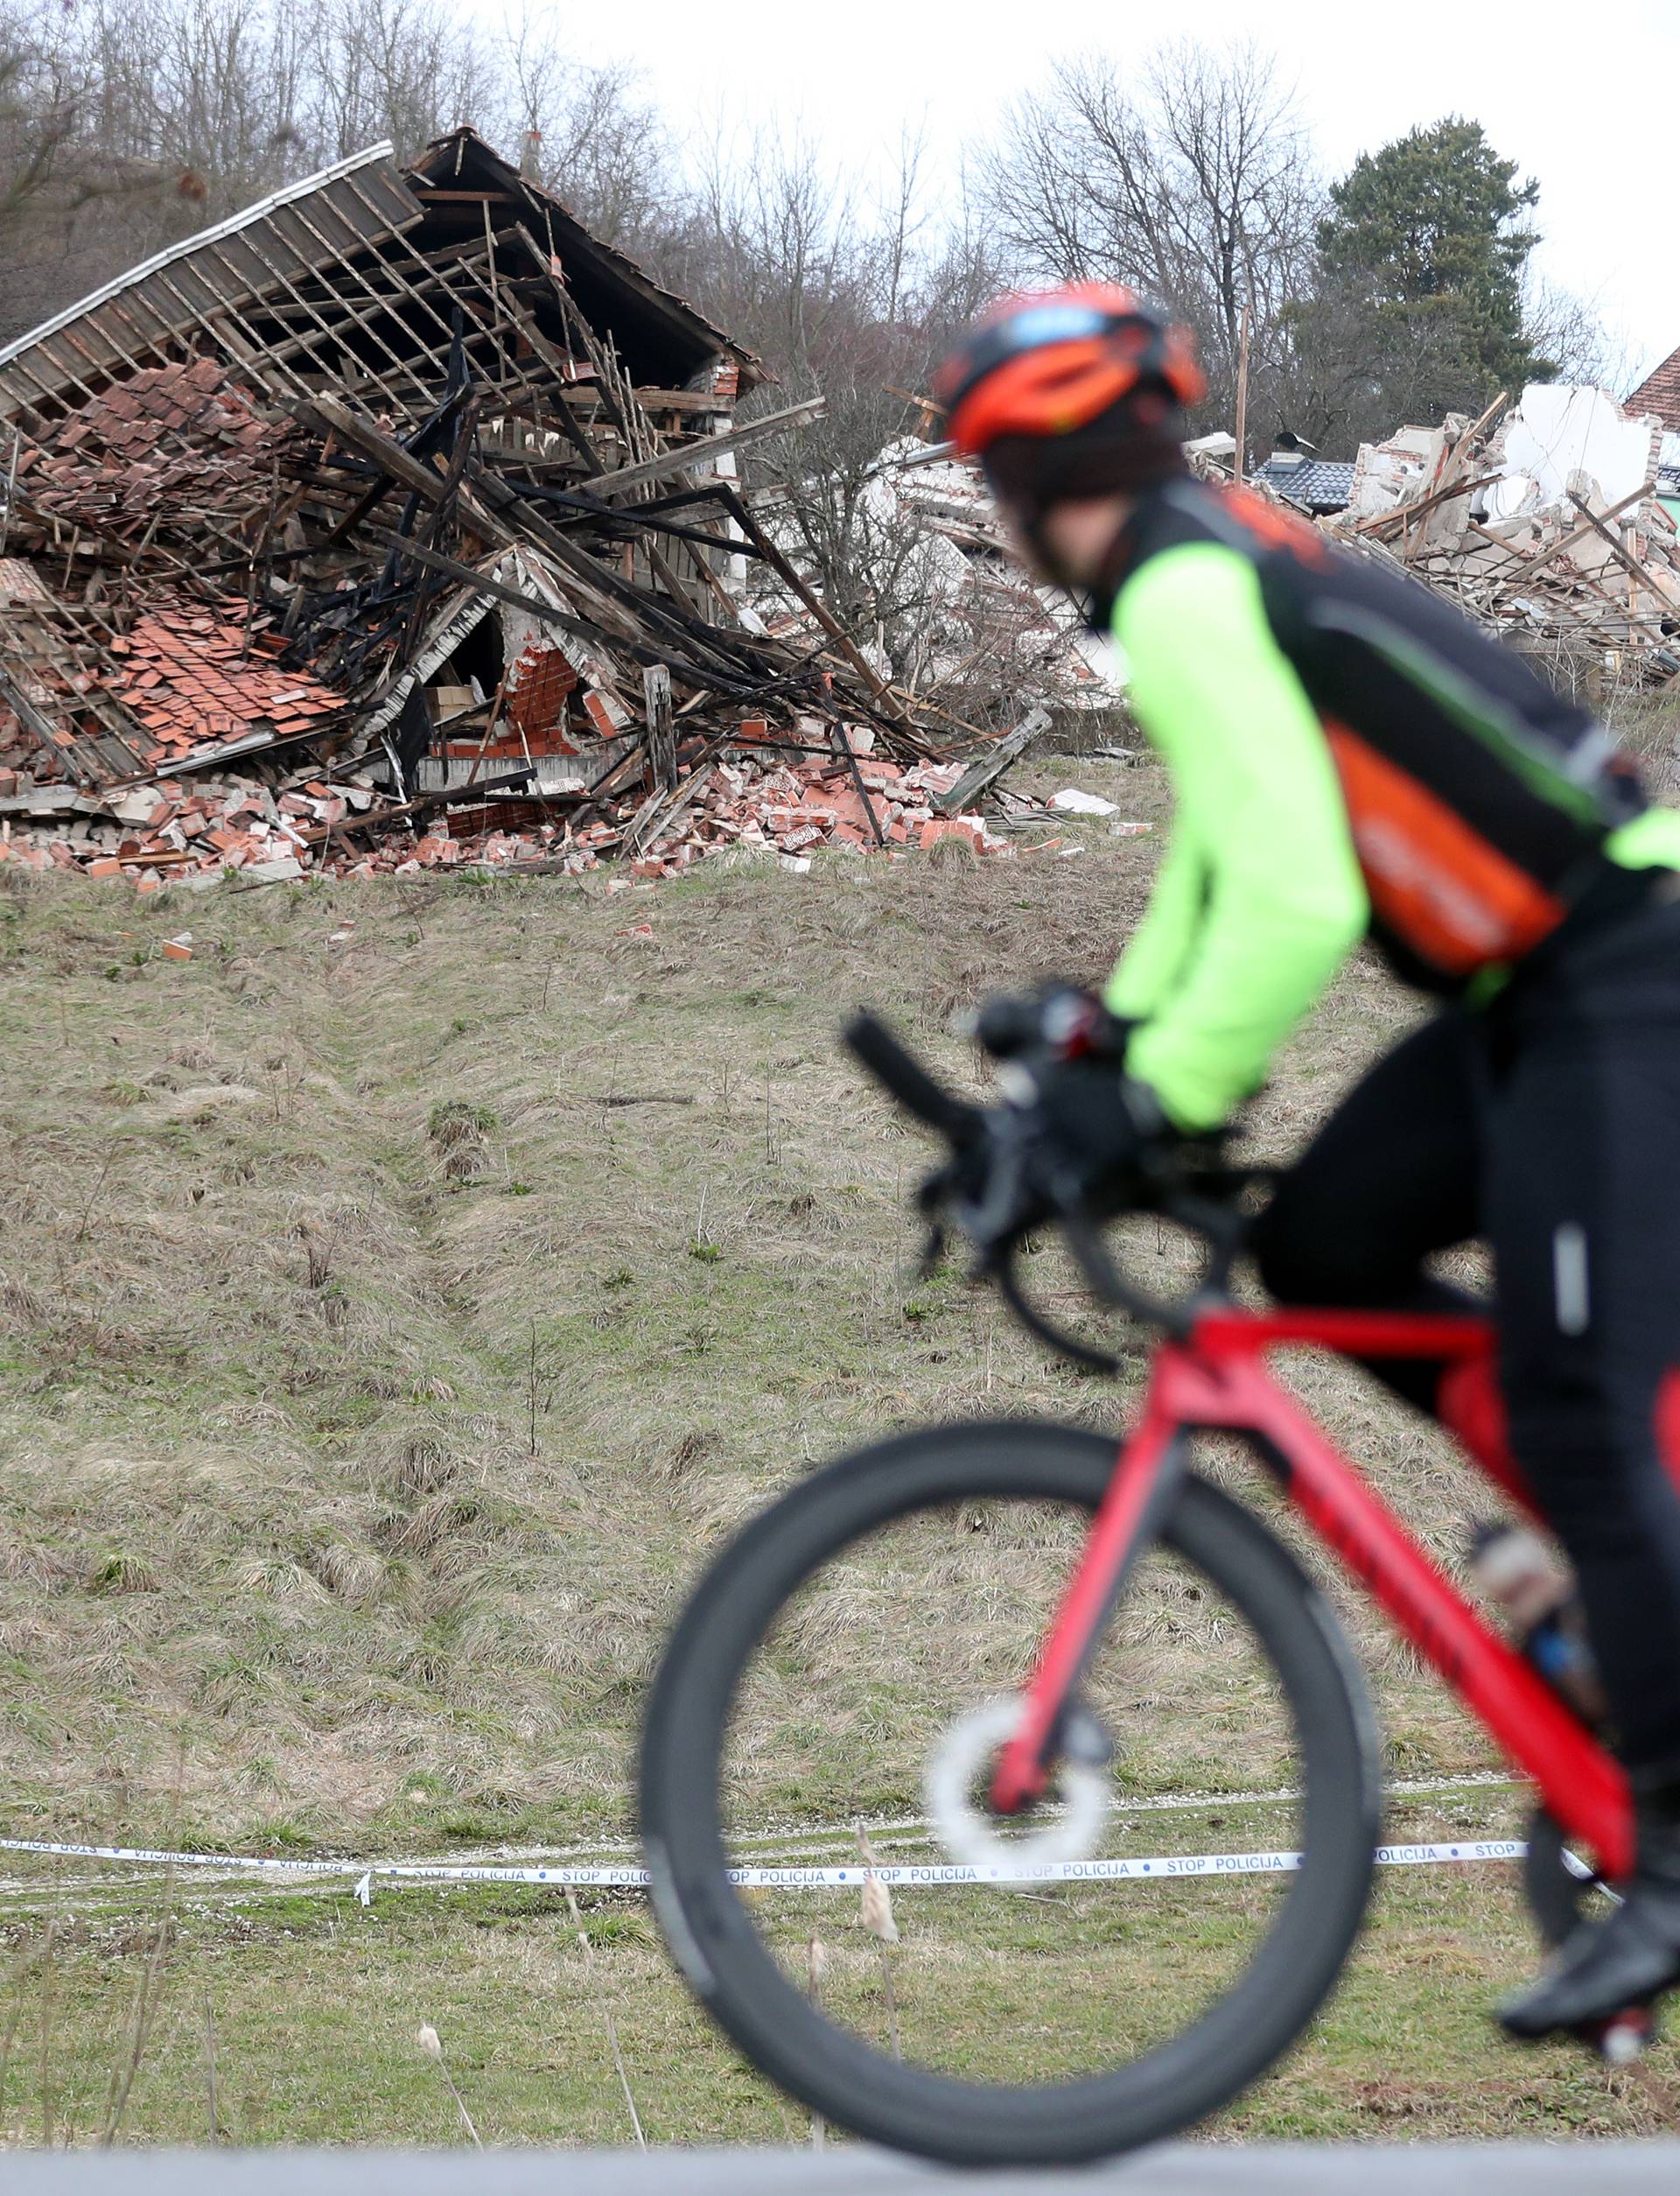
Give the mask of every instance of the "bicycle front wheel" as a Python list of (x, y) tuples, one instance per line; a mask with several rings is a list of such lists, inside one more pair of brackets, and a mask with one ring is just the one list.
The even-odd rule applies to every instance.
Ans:
[(1362, 1681), (1326, 1606), (1288, 1551), (1244, 1510), (1194, 1476), (1133, 1578), (1082, 1687), (1082, 1705), (1113, 1744), (1113, 1759), (1016, 1832), (995, 1823), (984, 1855), (973, 1845), (991, 1750), (1049, 1624), (1116, 1461), (1110, 1440), (1063, 1426), (995, 1421), (915, 1434), (857, 1452), (796, 1487), (727, 1546), (700, 1583), (666, 1651), (650, 1701), (640, 1765), (641, 1823), (655, 1909), (673, 1955), (710, 2012), (750, 2059), (818, 2114), (870, 2139), (958, 2164), (1068, 2163), (1114, 2153), (1175, 2133), (1230, 2100), (1295, 2040), (1334, 1982), (1363, 1916), (1378, 1832), (1377, 1753)]

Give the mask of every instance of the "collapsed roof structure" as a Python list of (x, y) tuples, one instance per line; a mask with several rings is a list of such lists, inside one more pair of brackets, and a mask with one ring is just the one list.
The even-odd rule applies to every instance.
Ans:
[[(736, 401), (770, 377), (752, 353), (583, 227), (554, 197), (464, 127), (403, 168), (385, 144), (343, 161), (153, 258), (0, 351), (0, 816), (66, 819), (53, 859), (165, 876), (326, 859), (363, 868), (412, 859), (427, 817), (449, 810), (454, 853), (475, 822), (496, 826), (491, 850), (584, 867), (607, 852), (647, 859), (682, 816), (712, 813), (721, 843), (732, 827), (707, 778), (745, 737), (771, 765), (836, 776), (882, 844), (892, 821), (858, 776), (859, 751), (897, 771), (921, 767), (950, 731), (876, 672), (763, 532), (739, 490), (735, 453), (756, 438), (817, 416), (820, 398), (737, 423)], [(739, 599), (748, 560), (770, 565), (799, 614), (773, 636)]]

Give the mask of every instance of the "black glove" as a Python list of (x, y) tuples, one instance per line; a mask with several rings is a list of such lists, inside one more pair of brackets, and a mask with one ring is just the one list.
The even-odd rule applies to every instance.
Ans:
[(986, 1113), (986, 1134), (925, 1178), (920, 1197), (923, 1210), (950, 1218), (984, 1253), (1069, 1210), (1099, 1219), (1142, 1201), (1148, 1182), (1179, 1140), (1149, 1089), (1124, 1074), (1124, 1057), (1131, 1026), (1115, 1018), (1090, 993), (1060, 984), (1031, 994), (999, 996), (986, 1001), (975, 1018), (972, 1033), (999, 1063), (998, 1081), (1010, 1102)]
[(998, 1061), (1044, 1056), (1069, 1060), (1090, 1057), (1122, 1062), (1133, 1025), (1112, 1014), (1095, 994), (1080, 987), (1057, 982), (1029, 993), (993, 995), (983, 1002), (972, 1018), (972, 1034), (984, 1050)]
[(1060, 1209), (1077, 1209), (1094, 1217), (1107, 1217), (1139, 1202), (1179, 1140), (1150, 1087), (1127, 1075), (1116, 1061), (1091, 1054), (1071, 1059), (1043, 1058), (1018, 1062), (1015, 1072), (1032, 1081), (1030, 1108), (1036, 1133), (1033, 1171), (1051, 1202)]
[(1111, 1014), (1093, 993), (1060, 983), (1029, 994), (997, 996), (984, 1003), (975, 1018), (976, 1039), (1001, 1063), (999, 1081), (1017, 1107), (1032, 1120), (1034, 1150), (1029, 1173), (1050, 1206), (1087, 1208), (1096, 1217), (1136, 1201), (1152, 1163), (1176, 1140), (1152, 1091), (1124, 1073), (1124, 1056), (1133, 1025)]

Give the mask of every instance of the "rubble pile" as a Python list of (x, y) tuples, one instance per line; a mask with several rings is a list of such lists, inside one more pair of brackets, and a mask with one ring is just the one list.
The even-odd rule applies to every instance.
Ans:
[[(984, 851), (1000, 843), (939, 803), (967, 773), (946, 758), (962, 726), (891, 677), (837, 625), (749, 506), (736, 467), (743, 447), (820, 414), (820, 399), (736, 417), (738, 401), (769, 379), (752, 354), (585, 229), (539, 184), (464, 128), (402, 168), (387, 146), (354, 157), (172, 249), (0, 351), (0, 859), (122, 876), (142, 887), (326, 870), (356, 875), (494, 860), (578, 871), (611, 859), (654, 877), (742, 843), (803, 861), (816, 845), (901, 847), (956, 829)], [(777, 591), (774, 628), (748, 599), (755, 570)]]
[(155, 740), (144, 751), (148, 765), (164, 767), (206, 740), (234, 740), (259, 719), (272, 723), (278, 736), (305, 733), (345, 712), (342, 698), (310, 675), (284, 668), (284, 642), (257, 620), (218, 619), (199, 612), (188, 600), (164, 596), (136, 618), (127, 635), (112, 638), (109, 649), (120, 661), (111, 677), (112, 692)]
[(855, 768), (844, 762), (812, 761), (757, 770), (750, 761), (720, 765), (694, 805), (684, 837), (668, 851), (653, 845), (632, 865), (634, 874), (651, 879), (675, 873), (710, 852), (734, 848), (776, 852), (785, 866), (808, 869), (812, 853), (819, 848), (927, 847), (947, 837), (960, 839), (977, 852), (1014, 854), (1012, 843), (990, 832), (979, 814), (944, 815), (939, 806), (961, 780), (960, 766), (926, 763), (908, 768), (887, 760), (858, 759)]
[[(919, 849), (954, 837), (978, 853), (1013, 856), (1018, 849), (974, 813), (946, 813), (944, 805), (964, 775), (959, 764), (905, 764), (854, 751), (846, 760), (754, 761), (768, 729), (762, 719), (741, 724), (738, 746), (690, 778), (683, 802), (637, 831), (629, 851), (622, 822), (558, 823), (534, 799), (463, 800), (449, 810), (415, 803), (407, 832), (378, 830), (370, 850), (355, 844), (358, 824), (385, 817), (382, 796), (368, 769), (294, 782), (282, 790), (252, 781), (164, 779), (98, 798), (23, 786), (16, 771), (0, 772), (4, 804), (15, 811), (0, 823), (0, 858), (36, 871), (77, 868), (94, 877), (124, 877), (144, 893), (169, 884), (199, 890), (240, 876), (250, 883), (296, 879), (314, 869), (356, 878), (492, 864), (578, 874), (628, 854), (624, 881), (674, 877), (708, 856), (738, 849), (804, 872), (819, 850)], [(47, 811), (53, 820), (45, 831), (18, 830), (18, 817)]]
[(1352, 467), (1326, 465), (1297, 451), (1270, 459), (1253, 484), (1308, 515), (1330, 535), (1366, 552), (1391, 558), (1487, 626), (1540, 653), (1552, 649), (1592, 657), (1623, 686), (1659, 690), (1680, 677), (1680, 530), (1669, 504), (1680, 494), (1680, 442), (1655, 415), (1628, 415), (1608, 392), (1589, 386), (1532, 384), (1513, 406), (1502, 396), (1477, 419), (1450, 413), (1439, 427), (1404, 427), (1382, 444), (1362, 446)]
[(241, 523), (267, 497), (271, 471), (294, 435), (290, 422), (263, 419), (212, 357), (144, 370), (90, 400), (48, 444), (24, 443), (19, 446), (17, 481), (43, 515), (55, 521), (101, 530), (119, 544), (139, 540), (159, 524)]
[[(919, 694), (955, 706), (967, 718), (981, 715), (997, 696), (1025, 697), (1062, 712), (1112, 709), (1115, 702), (1111, 656), (1065, 591), (1033, 582), (1006, 538), (995, 503), (977, 468), (958, 458), (948, 443), (925, 443), (913, 435), (886, 446), (875, 460), (865, 490), (869, 525), (884, 541), (914, 544), (906, 591), (920, 604), (920, 622), (906, 643)], [(767, 595), (774, 592), (774, 574), (760, 574), (759, 583)]]

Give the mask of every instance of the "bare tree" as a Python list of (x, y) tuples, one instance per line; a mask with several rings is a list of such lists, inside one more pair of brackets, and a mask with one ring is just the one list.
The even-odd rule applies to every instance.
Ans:
[(648, 97), (639, 72), (622, 63), (584, 67), (551, 40), (543, 21), (527, 14), (508, 32), (505, 59), (512, 103), (508, 133), (522, 141), (536, 132), (538, 178), (602, 241), (634, 254), (658, 254), (668, 249), (681, 218), (681, 193), (668, 130), (661, 113)]
[(1609, 325), (1598, 301), (1581, 296), (1531, 272), (1524, 286), (1524, 327), (1540, 356), (1555, 369), (1559, 381), (1590, 383), (1617, 392), (1628, 387), (1634, 370), (1628, 333)]
[(110, 140), (98, 125), (103, 85), (87, 23), (46, 0), (12, 0), (0, 10), (0, 334), (16, 333), (149, 247), (157, 232), (178, 216), (180, 171), (136, 155), (126, 142)]
[(19, 11), (9, 7), (0, 17), (0, 230), (10, 230), (45, 197), (52, 193), (75, 200), (88, 190), (87, 179), (71, 158), (78, 125), (80, 102), (85, 88), (66, 56), (35, 42), (35, 27)]
[(1209, 373), (1211, 415), (1226, 420), (1233, 407), (1242, 312), (1251, 311), (1251, 371), (1259, 396), (1287, 361), (1286, 305), (1307, 286), (1321, 196), (1310, 148), (1292, 91), (1280, 81), (1274, 62), (1252, 46), (1218, 55), (1186, 42), (1158, 52), (1133, 88), (1122, 82), (1110, 62), (1094, 55), (1057, 65), (1046, 88), (1025, 95), (1012, 109), (999, 140), (976, 155), (980, 185), (998, 241), (1025, 277), (1123, 280), (1195, 331)]
[(318, 60), (311, 74), (308, 134), (326, 159), (341, 158), (382, 138), (389, 138), (403, 156), (414, 155), (432, 140), (461, 124), (494, 113), (502, 106), (502, 82), (494, 55), (463, 19), (441, 0), (327, 0), (315, 11), (306, 0), (284, 0), (306, 10), (316, 25)]
[(757, 447), (750, 462), (760, 481), (776, 484), (777, 529), (786, 547), (861, 645), (879, 650), (881, 669), (910, 675), (932, 659), (954, 618), (953, 551), (928, 530), (893, 491), (882, 451), (923, 429), (929, 415), (920, 397), (937, 359), (999, 284), (980, 222), (962, 199), (942, 204), (930, 193), (917, 139), (904, 140), (895, 168), (878, 192), (846, 188), (809, 141), (785, 131), (719, 145), (703, 177), (701, 195), (674, 262), (689, 292), (767, 359), (780, 382), (766, 404), (820, 390), (827, 409), (816, 425)]
[(871, 228), (866, 210), (810, 140), (794, 128), (763, 128), (718, 136), (708, 151), (681, 246), (670, 257), (685, 287), (704, 297), (710, 311), (796, 380), (808, 375), (822, 356), (831, 325), (848, 331), (876, 316)]
[(258, 0), (97, 0), (81, 31), (83, 56), (98, 93), (87, 121), (90, 136), (108, 155), (173, 169), (186, 216), (195, 206), (201, 218), (231, 211), (284, 179), (298, 133), (298, 111), (312, 54), (310, 27), (297, 0), (270, 8)]

